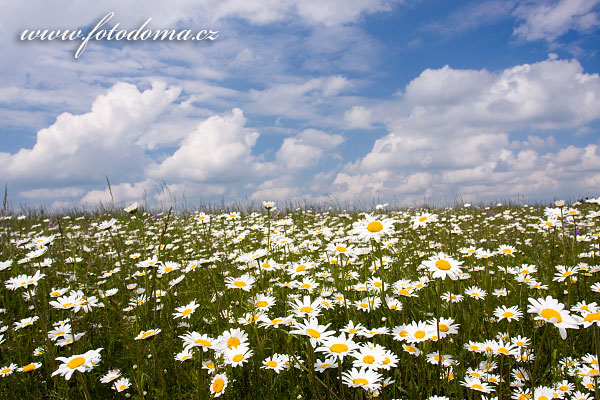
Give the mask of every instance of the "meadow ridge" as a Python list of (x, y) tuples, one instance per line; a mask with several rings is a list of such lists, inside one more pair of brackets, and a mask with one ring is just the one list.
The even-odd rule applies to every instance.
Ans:
[(600, 197), (570, 204), (560, 201), (544, 206), (463, 206), (440, 209), (427, 208), (393, 209), (381, 204), (365, 213), (301, 208), (278, 210), (275, 202), (264, 202), (262, 210), (176, 213), (172, 210), (156, 213), (133, 204), (120, 211), (56, 215), (2, 213), (0, 225), (0, 399), (93, 399), (116, 398), (151, 399), (407, 399), (600, 399), (599, 373), (600, 337)]

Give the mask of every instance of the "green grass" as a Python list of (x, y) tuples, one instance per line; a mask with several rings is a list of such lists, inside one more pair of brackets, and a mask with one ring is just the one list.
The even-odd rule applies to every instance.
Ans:
[[(222, 399), (340, 398), (351, 399), (382, 398), (424, 399), (436, 395), (451, 398), (484, 399), (481, 393), (462, 384), (467, 374), (482, 368), (482, 362), (495, 362), (494, 371), (481, 371), (483, 383), (490, 375), (504, 382), (488, 383), (492, 390), (487, 396), (507, 399), (521, 389), (509, 386), (519, 381), (510, 375), (520, 367), (533, 378), (523, 382), (524, 389), (536, 388), (536, 394), (565, 380), (579, 390), (597, 396), (595, 388), (585, 388), (580, 368), (564, 368), (567, 357), (585, 367), (585, 355), (597, 359), (596, 325), (567, 330), (567, 339), (562, 339), (555, 325), (533, 320), (540, 315), (528, 312), (529, 300), (551, 296), (569, 309), (581, 302), (600, 303), (600, 293), (591, 286), (599, 281), (598, 274), (598, 204), (587, 203), (564, 207), (555, 227), (543, 228), (545, 206), (467, 207), (426, 210), (372, 210), (369, 218), (391, 228), (381, 241), (361, 236), (353, 229), (364, 214), (292, 209), (254, 212), (246, 207), (232, 219), (230, 213), (213, 210), (202, 224), (197, 213), (151, 213), (140, 209), (135, 216), (119, 211), (56, 215), (34, 213), (23, 218), (11, 214), (1, 217), (0, 262), (6, 262), (0, 274), (0, 325), (4, 341), (0, 346), (0, 367), (41, 362), (41, 367), (29, 372), (15, 372), (0, 378), (0, 398), (64, 399), (129, 397), (139, 399), (210, 399), (210, 386), (215, 373), (201, 367), (209, 359), (227, 380)], [(340, 374), (351, 372), (354, 356), (345, 356), (338, 367), (319, 372), (311, 368), (317, 359), (325, 360), (326, 354), (310, 344), (309, 337), (292, 333), (292, 323), (267, 328), (260, 322), (286, 317), (301, 323), (305, 318), (293, 312), (294, 298), (301, 300), (306, 296), (331, 304), (315, 318), (337, 337), (350, 320), (369, 330), (387, 327), (390, 333), (369, 337), (354, 336), (352, 340), (359, 345), (379, 345), (397, 357), (397, 367), (377, 369), (376, 392), (340, 384)], [(193, 348), (191, 360), (174, 360), (185, 346), (180, 336), (190, 332), (208, 335), (216, 341), (225, 331), (239, 327), (247, 334), (247, 345), (253, 353), (242, 366), (233, 367), (221, 350)], [(436, 341), (437, 323), (431, 323), (424, 341), (410, 344), (421, 352), (417, 357), (402, 348), (409, 343), (391, 332), (417, 321), (432, 321), (436, 316), (453, 319), (459, 331)], [(101, 348), (101, 360), (85, 372), (75, 371), (70, 380), (54, 373), (62, 363), (56, 357), (69, 357)], [(465, 343), (515, 339), (519, 335), (531, 341), (513, 356), (495, 352), (473, 352), (465, 348)], [(459, 280), (432, 278), (424, 263), (442, 253), (462, 262)], [(68, 294), (77, 290), (94, 305), (90, 310), (57, 309), (50, 304), (52, 290), (62, 289)], [(61, 347), (47, 334), (59, 320), (71, 325), (72, 332), (85, 333), (79, 340)], [(132, 386), (119, 393), (99, 379), (112, 369), (118, 369)], [(36, 283), (10, 290), (5, 282), (22, 274), (32, 276), (38, 271), (46, 275)], [(524, 315), (516, 321), (497, 320), (493, 312), (501, 305), (517, 306)], [(289, 367), (278, 373), (264, 367), (263, 361), (277, 352), (289, 358)], [(255, 280), (249, 291), (225, 286), (227, 277), (239, 278), (246, 274)], [(274, 297), (276, 303), (262, 315), (254, 304), (253, 297), (261, 294)], [(558, 265), (583, 267), (562, 282), (554, 280)], [(195, 300), (199, 307), (186, 318), (174, 318), (175, 309)], [(517, 279), (524, 264), (537, 267), (528, 279), (539, 282), (540, 288)], [(451, 355), (452, 365), (440, 366), (427, 362), (427, 355)], [(438, 220), (414, 229), (414, 217), (428, 211)], [(31, 254), (39, 238), (53, 235), (40, 256)], [(460, 253), (468, 246), (489, 251), (488, 258)], [(17, 330), (13, 323), (34, 315), (40, 318), (31, 325)], [(447, 293), (465, 296), (461, 302), (451, 303), (439, 297)], [(134, 338), (148, 329), (161, 329), (160, 333), (139, 341)], [(291, 272), (302, 264), (315, 266), (293, 279)], [(472, 298), (464, 290), (473, 287), (486, 293), (484, 298)], [(158, 266), (174, 262), (179, 268), (160, 275)], [(355, 304), (363, 300), (382, 306), (360, 309)], [(497, 254), (500, 245), (513, 246), (513, 254)], [(365, 284), (371, 278), (384, 283), (384, 290)], [(139, 267), (138, 262), (155, 258), (156, 266)], [(100, 224), (113, 218), (117, 221), (107, 230)], [(492, 294), (497, 289), (507, 289), (506, 297)], [(391, 309), (385, 305), (395, 299), (401, 306)], [(577, 241), (578, 236), (588, 235), (590, 241)], [(383, 388), (381, 383), (388, 378), (394, 382)], [(571, 311), (570, 316), (584, 316), (589, 314)], [(45, 349), (42, 355), (33, 355), (37, 348)], [(108, 289), (118, 290), (116, 294), (107, 297)], [(269, 270), (258, 266), (270, 262)], [(347, 302), (334, 300), (340, 294)], [(578, 213), (568, 217), (568, 209)], [(136, 303), (144, 295), (147, 301)]]

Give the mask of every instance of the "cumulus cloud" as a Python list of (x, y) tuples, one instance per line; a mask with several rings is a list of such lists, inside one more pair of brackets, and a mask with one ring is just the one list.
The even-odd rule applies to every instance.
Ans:
[[(576, 60), (551, 59), (537, 63), (520, 65), (497, 72), (482, 70), (456, 70), (448, 66), (438, 69), (427, 69), (408, 84), (401, 94), (395, 109), (407, 110), (404, 114), (386, 121), (390, 134), (377, 139), (367, 155), (346, 166), (332, 181), (335, 195), (344, 200), (359, 197), (366, 199), (376, 196), (396, 196), (415, 201), (425, 197), (441, 199), (453, 192), (467, 193), (472, 196), (498, 196), (515, 194), (572, 193), (594, 189), (581, 177), (588, 177), (594, 168), (600, 168), (600, 159), (597, 144), (580, 147), (573, 145), (561, 149), (553, 136), (545, 133), (549, 130), (574, 130), (600, 118), (600, 77), (596, 74), (587, 74)], [(528, 132), (524, 139), (519, 136), (520, 131)]]
[(346, 121), (348, 128), (355, 129), (353, 128), (363, 129), (367, 129), (371, 127), (372, 116), (372, 112), (364, 107), (360, 106), (353, 106), (352, 108), (344, 113), (344, 120)]
[(597, 7), (600, 2), (596, 0), (548, 0), (544, 1), (528, 1), (518, 6), (513, 13), (522, 22), (515, 28), (513, 33), (518, 37), (529, 41), (542, 40), (552, 42), (569, 31), (588, 32), (600, 26), (600, 20)]
[(161, 162), (149, 166), (147, 170), (147, 176), (154, 179), (163, 179), (169, 181), (186, 181), (199, 183), (228, 182), (236, 181), (263, 174), (264, 167), (252, 154), (252, 150), (260, 134), (245, 127), (246, 120), (241, 109), (235, 108), (229, 114), (213, 116), (204, 121), (184, 139), (178, 149), (171, 155)]
[(290, 170), (298, 170), (310, 168), (314, 168), (328, 151), (334, 149), (344, 142), (344, 138), (338, 134), (329, 134), (322, 131), (312, 129), (308, 129), (293, 137), (286, 138), (277, 153), (277, 161)]
[(116, 174), (126, 179), (140, 173), (140, 165), (144, 165), (145, 157), (143, 150), (135, 143), (146, 131), (160, 114), (179, 96), (180, 90), (174, 87), (168, 87), (163, 83), (155, 82), (152, 87), (140, 92), (135, 85), (120, 82), (94, 101), (89, 112), (79, 115), (64, 113), (58, 116), (54, 124), (39, 131), (34, 146), (28, 149), (24, 148), (13, 154), (0, 152), (0, 168), (5, 179), (36, 185), (42, 185), (49, 181), (58, 185), (62, 182), (71, 184), (96, 182), (104, 180), (106, 175)]

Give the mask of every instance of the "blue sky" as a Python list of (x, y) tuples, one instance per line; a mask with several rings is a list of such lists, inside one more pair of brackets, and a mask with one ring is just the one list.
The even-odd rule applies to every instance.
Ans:
[[(471, 202), (519, 199), (538, 201), (599, 195), (600, 179), (600, 0), (495, 1), (373, 0), (341, 1), (293, 0), (141, 2), (108, 1), (83, 7), (67, 1), (8, 2), (0, 19), (0, 171), (12, 205), (41, 205), (59, 210), (71, 206), (94, 206), (112, 201), (105, 182), (108, 175), (116, 203), (143, 200), (165, 204), (187, 200), (188, 204), (275, 199), (368, 204), (387, 201), (398, 205), (447, 204), (459, 199)], [(79, 59), (72, 58), (79, 42), (25, 42), (17, 40), (23, 29), (90, 29), (109, 11), (116, 13), (110, 23), (131, 31), (152, 17), (148, 29), (218, 29), (220, 38), (212, 42), (90, 42)]]

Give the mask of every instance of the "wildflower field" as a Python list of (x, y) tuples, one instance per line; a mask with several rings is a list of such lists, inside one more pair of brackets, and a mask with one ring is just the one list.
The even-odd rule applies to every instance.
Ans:
[(599, 399), (600, 309), (600, 198), (571, 204), (560, 202), (546, 206), (503, 206), (392, 210), (382, 204), (365, 213), (310, 209), (280, 210), (268, 201), (261, 210), (208, 212), (156, 213), (132, 205), (123, 210), (68, 215), (4, 214), (0, 220), (0, 399), (94, 399), (117, 398), (154, 399), (373, 399)]

